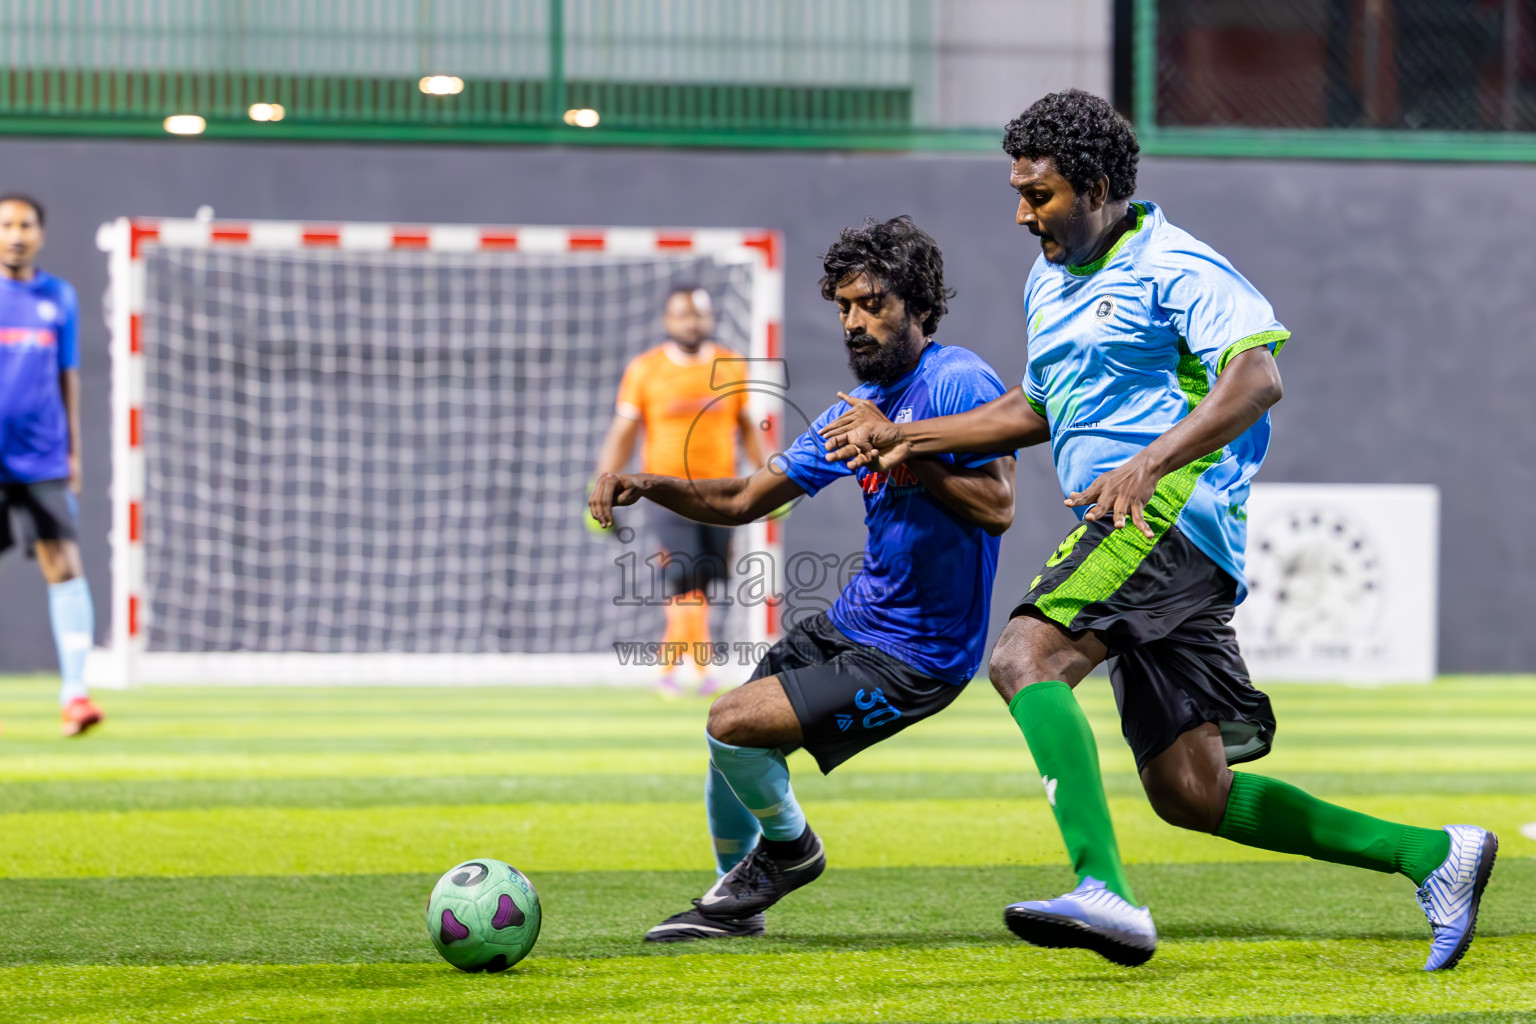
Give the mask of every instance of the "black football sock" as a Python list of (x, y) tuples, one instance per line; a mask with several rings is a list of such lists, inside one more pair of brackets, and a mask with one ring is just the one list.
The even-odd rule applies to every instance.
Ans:
[(815, 836), (808, 824), (799, 837), (792, 840), (773, 840), (765, 836), (759, 839), (759, 846), (775, 861), (790, 861), (802, 859), (810, 854), (815, 848)]

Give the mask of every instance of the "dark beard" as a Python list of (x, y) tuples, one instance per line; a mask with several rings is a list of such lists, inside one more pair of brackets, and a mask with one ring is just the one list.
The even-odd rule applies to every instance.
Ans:
[[(910, 357), (902, 344), (896, 341), (880, 344), (870, 335), (863, 333), (845, 337), (845, 344), (848, 348), (848, 365), (855, 377), (862, 383), (884, 387), (900, 379), (910, 368)], [(910, 331), (911, 317), (905, 317), (897, 332), (897, 338), (905, 339)], [(867, 354), (856, 353), (851, 346), (865, 344), (875, 345), (874, 350)]]

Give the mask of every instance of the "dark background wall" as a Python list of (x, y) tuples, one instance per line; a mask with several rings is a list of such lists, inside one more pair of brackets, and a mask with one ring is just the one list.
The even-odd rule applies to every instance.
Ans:
[[(1536, 393), (1536, 261), (1528, 252), (1529, 225), (1536, 217), (1536, 168), (1241, 161), (1145, 160), (1138, 194), (1162, 203), (1170, 217), (1223, 252), (1268, 295), (1294, 336), (1281, 359), (1287, 396), (1276, 412), (1276, 438), (1262, 481), (1434, 483), (1442, 489), (1441, 664), (1445, 671), (1536, 670), (1536, 633), (1525, 622), (1536, 599), (1536, 533), (1523, 520), (1536, 502), (1531, 396)], [(787, 237), (786, 333), (793, 401), (814, 416), (848, 380), (835, 317), (816, 289), (820, 253), (839, 227), (870, 217), (911, 213), (945, 247), (947, 279), (960, 290), (939, 338), (977, 349), (1012, 383), (1025, 362), (1019, 292), (1037, 248), (1013, 222), (1006, 158), (245, 144), (204, 142), (0, 140), (0, 189), (32, 190), (49, 206), (47, 269), (73, 280), (81, 294), (85, 436), (84, 552), (98, 607), (98, 637), (106, 636), (109, 364), (100, 298), (106, 286), (105, 259), (94, 247), (96, 225), (119, 215), (189, 216), (204, 202), (229, 218), (778, 227)], [(1019, 517), (1004, 541), (993, 628), (1070, 524), (1046, 451), (1021, 455)], [(53, 668), (43, 585), (34, 567), (12, 553), (0, 562), (0, 672)], [(788, 522), (787, 549), (847, 553), (862, 543), (861, 508), (855, 488), (842, 484), (800, 509)]]

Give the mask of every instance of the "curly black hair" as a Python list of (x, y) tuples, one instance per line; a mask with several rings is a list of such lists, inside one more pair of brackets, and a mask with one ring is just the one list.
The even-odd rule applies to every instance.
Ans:
[(1139, 147), (1133, 127), (1104, 99), (1076, 88), (1044, 96), (1006, 126), (1002, 147), (1014, 160), (1052, 158), (1057, 168), (1079, 194), (1088, 190), (1101, 174), (1108, 178), (1110, 201), (1127, 199), (1135, 192)]
[(932, 237), (916, 226), (910, 216), (902, 215), (883, 222), (869, 218), (861, 228), (843, 228), (838, 239), (823, 255), (824, 275), (820, 281), (823, 298), (833, 300), (838, 286), (856, 274), (868, 272), (903, 300), (908, 310), (926, 312), (921, 329), (925, 337), (933, 336), (941, 319), (948, 311), (946, 299), (955, 296), (955, 291), (944, 287), (942, 252)]

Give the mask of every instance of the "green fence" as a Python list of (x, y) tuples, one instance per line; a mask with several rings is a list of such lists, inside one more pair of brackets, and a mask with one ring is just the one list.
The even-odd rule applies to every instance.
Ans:
[(1139, 134), (1146, 152), (1175, 155), (1278, 156), (1461, 160), (1536, 160), (1536, 0), (1134, 0), (1134, 105)]
[(386, 138), (410, 140), (624, 142), (827, 146), (995, 145), (995, 135), (930, 128), (932, 0), (446, 0), (3, 0), (0, 4), (0, 132), (159, 135), (169, 115), (197, 115), (209, 136), (280, 138)]
[[(1032, 4), (1025, 15), (1009, 0), (982, 6), (947, 0), (0, 0), (0, 133), (164, 135), (167, 117), (194, 114), (206, 136), (224, 137), (979, 150), (996, 153), (1000, 111), (990, 108), (986, 127), (951, 127), (953, 119), (972, 117), (976, 98), (1064, 85), (1060, 47), (1093, 46), (1091, 38), (1067, 42), (1090, 0)], [(1171, 155), (1536, 160), (1536, 0), (1114, 0), (1118, 95), (1127, 94), (1146, 153)], [(988, 36), (987, 16), (1012, 64), (975, 59), (976, 35)], [(934, 41), (959, 22), (968, 24), (969, 42), (941, 51)], [(941, 90), (957, 80), (973, 91), (962, 102)]]

